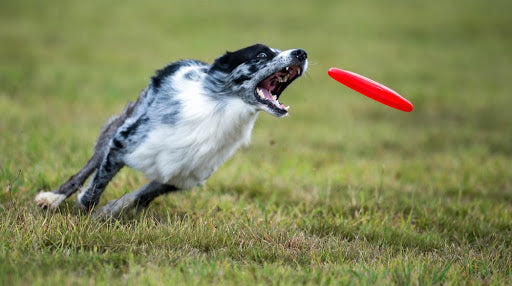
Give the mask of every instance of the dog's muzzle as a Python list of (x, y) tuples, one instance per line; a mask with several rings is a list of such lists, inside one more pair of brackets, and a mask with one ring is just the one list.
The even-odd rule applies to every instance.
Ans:
[(279, 99), (283, 91), (296, 79), (302, 75), (306, 66), (307, 54), (305, 50), (301, 49), (298, 49), (291, 51), (290, 56), (292, 57), (291, 64), (268, 76), (257, 85), (255, 91), (257, 100), (265, 105), (273, 113), (279, 116), (283, 116), (287, 114), (289, 107), (279, 102)]

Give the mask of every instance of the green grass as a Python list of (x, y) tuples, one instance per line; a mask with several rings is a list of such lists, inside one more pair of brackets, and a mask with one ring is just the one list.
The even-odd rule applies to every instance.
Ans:
[[(512, 284), (512, 95), (512, 2), (504, 0), (408, 1), (207, 1), (159, 2), (53, 1), (3, 1), (0, 17), (0, 285), (118, 284), (125, 285), (212, 284), (333, 284), (395, 284), (402, 285), (481, 284)], [(210, 62), (227, 49), (233, 50), (259, 41), (283, 49), (302, 47), (308, 51), (311, 66), (306, 76), (289, 88), (282, 100), (291, 106), (291, 116), (280, 120), (262, 113), (256, 125), (251, 146), (236, 153), (203, 187), (157, 199), (143, 215), (101, 223), (76, 210), (73, 197), (54, 214), (38, 211), (32, 199), (39, 190), (52, 190), (81, 167), (91, 154), (93, 142), (103, 122), (122, 109), (127, 100), (134, 100), (155, 69), (180, 58), (194, 58)], [(364, 97), (329, 79), (325, 71), (332, 66), (355, 71), (394, 88), (415, 104), (413, 113), (398, 112)], [(101, 201), (111, 200), (145, 183), (145, 177), (126, 168), (111, 182)]]

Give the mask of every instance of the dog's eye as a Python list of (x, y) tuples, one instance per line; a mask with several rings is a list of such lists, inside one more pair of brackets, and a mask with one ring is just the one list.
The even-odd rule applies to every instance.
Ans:
[(262, 52), (258, 54), (257, 57), (258, 58), (266, 58), (269, 56), (264, 52)]

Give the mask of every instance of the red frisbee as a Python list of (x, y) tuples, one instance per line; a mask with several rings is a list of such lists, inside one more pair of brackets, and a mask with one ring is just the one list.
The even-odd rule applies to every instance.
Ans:
[(407, 112), (411, 112), (413, 109), (413, 104), (393, 90), (383, 85), (356, 73), (335, 68), (330, 68), (328, 71), (328, 75), (337, 81), (352, 89), (385, 105)]

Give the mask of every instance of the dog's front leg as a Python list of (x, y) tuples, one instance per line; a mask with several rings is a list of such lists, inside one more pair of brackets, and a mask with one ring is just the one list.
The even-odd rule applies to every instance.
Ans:
[(107, 204), (96, 211), (94, 215), (97, 218), (107, 219), (112, 217), (114, 218), (119, 216), (123, 212), (132, 211), (140, 211), (149, 205), (150, 202), (160, 195), (179, 190), (179, 189), (173, 186), (159, 183), (153, 181), (133, 192), (128, 194), (127, 194), (116, 200), (110, 200)]
[(99, 201), (101, 195), (110, 181), (119, 171), (124, 165), (122, 158), (123, 154), (119, 149), (114, 147), (109, 150), (90, 183), (89, 187), (83, 192), (78, 195), (77, 198), (78, 206), (83, 209), (90, 209), (96, 205)]

